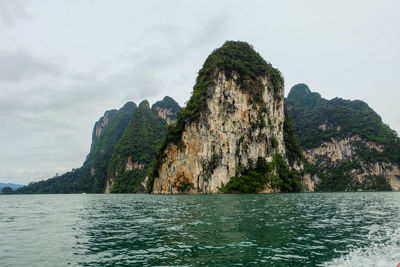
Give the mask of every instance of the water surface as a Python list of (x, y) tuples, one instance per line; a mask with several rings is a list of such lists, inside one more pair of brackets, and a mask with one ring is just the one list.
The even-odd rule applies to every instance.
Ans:
[(172, 196), (148, 195), (22, 195), (0, 196), (0, 266), (197, 266), (201, 265), (214, 266), (232, 265), (317, 266), (396, 266), (400, 261), (400, 193), (392, 192), (377, 193), (369, 192), (351, 193), (269, 194), (251, 195), (176, 195)]

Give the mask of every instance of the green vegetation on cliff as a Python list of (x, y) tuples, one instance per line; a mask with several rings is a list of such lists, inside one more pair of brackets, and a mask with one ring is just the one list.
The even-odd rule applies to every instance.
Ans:
[(220, 188), (220, 192), (231, 193), (256, 193), (264, 190), (268, 183), (272, 189), (276, 189), (281, 192), (297, 192), (301, 191), (301, 178), (299, 173), (293, 169), (291, 170), (280, 154), (276, 154), (272, 162), (267, 162), (263, 157), (259, 157), (254, 165), (252, 161), (249, 162), (249, 166), (239, 171), (235, 177), (232, 177), (228, 183)]
[(292, 166), (296, 161), (300, 162), (303, 158), (302, 151), (300, 145), (299, 145), (296, 137), (295, 134), (293, 126), (289, 113), (288, 113), (286, 105), (285, 104), (284, 111), (285, 117), (283, 129), (284, 133), (284, 140), (286, 151), (286, 155), (289, 161), (289, 165)]
[(94, 169), (93, 180), (94, 178), (93, 189), (90, 191), (99, 193), (104, 192), (107, 176), (107, 171), (111, 158), (112, 154), (117, 143), (126, 129), (132, 117), (132, 115), (137, 108), (136, 104), (132, 102), (128, 102), (118, 111), (114, 111), (117, 113), (114, 119), (110, 120), (108, 127), (104, 127), (103, 131), (97, 140), (93, 138), (94, 142), (92, 143), (91, 150), (84, 165), (88, 165)]
[(141, 183), (143, 182), (147, 174), (147, 170), (133, 168), (132, 170), (124, 170), (118, 175), (114, 184), (111, 189), (110, 193), (140, 193), (145, 192), (144, 188)]
[[(133, 193), (141, 190), (140, 182), (144, 180), (148, 168), (160, 144), (166, 133), (166, 121), (155, 115), (151, 110), (147, 101), (143, 101), (133, 115), (130, 124), (115, 147), (110, 165), (108, 171), (108, 178), (116, 180), (110, 192), (119, 193)], [(126, 171), (127, 159), (130, 158), (132, 163), (142, 167)]]

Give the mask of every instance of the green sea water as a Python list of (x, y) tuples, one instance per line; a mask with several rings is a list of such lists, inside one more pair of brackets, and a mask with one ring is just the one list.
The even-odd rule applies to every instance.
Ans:
[(90, 195), (0, 195), (0, 266), (236, 266), (396, 266), (400, 261), (400, 192), (357, 192), (350, 193), (268, 194), (246, 195)]

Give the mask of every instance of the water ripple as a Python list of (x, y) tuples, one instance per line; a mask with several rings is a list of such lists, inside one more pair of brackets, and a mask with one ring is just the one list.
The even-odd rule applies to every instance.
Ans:
[(400, 260), (400, 193), (316, 193), (310, 194), (237, 195), (169, 196), (137, 195), (46, 195), (0, 196), (0, 266), (139, 266), (168, 266), (229, 265), (322, 266), (395, 266)]

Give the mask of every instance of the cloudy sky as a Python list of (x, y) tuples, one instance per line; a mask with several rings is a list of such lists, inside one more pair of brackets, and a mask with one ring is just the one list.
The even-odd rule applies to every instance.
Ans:
[(208, 54), (226, 40), (243, 40), (252, 44), (257, 51), (284, 74), (286, 95), (293, 84), (303, 82), (329, 99), (338, 96), (343, 98), (364, 100), (381, 115), (385, 123), (400, 133), (400, 92), (397, 81), (400, 58), (400, 1), (351, 1), (343, 0), (327, 1), (313, 0), (273, 1), (70, 1), (34, 1), (0, 0), (0, 182), (26, 183), (47, 178), (80, 166), (89, 150), (94, 122), (108, 109), (119, 108), (130, 99), (137, 103), (146, 98), (152, 103), (169, 94), (183, 106), (190, 96), (196, 75)]

